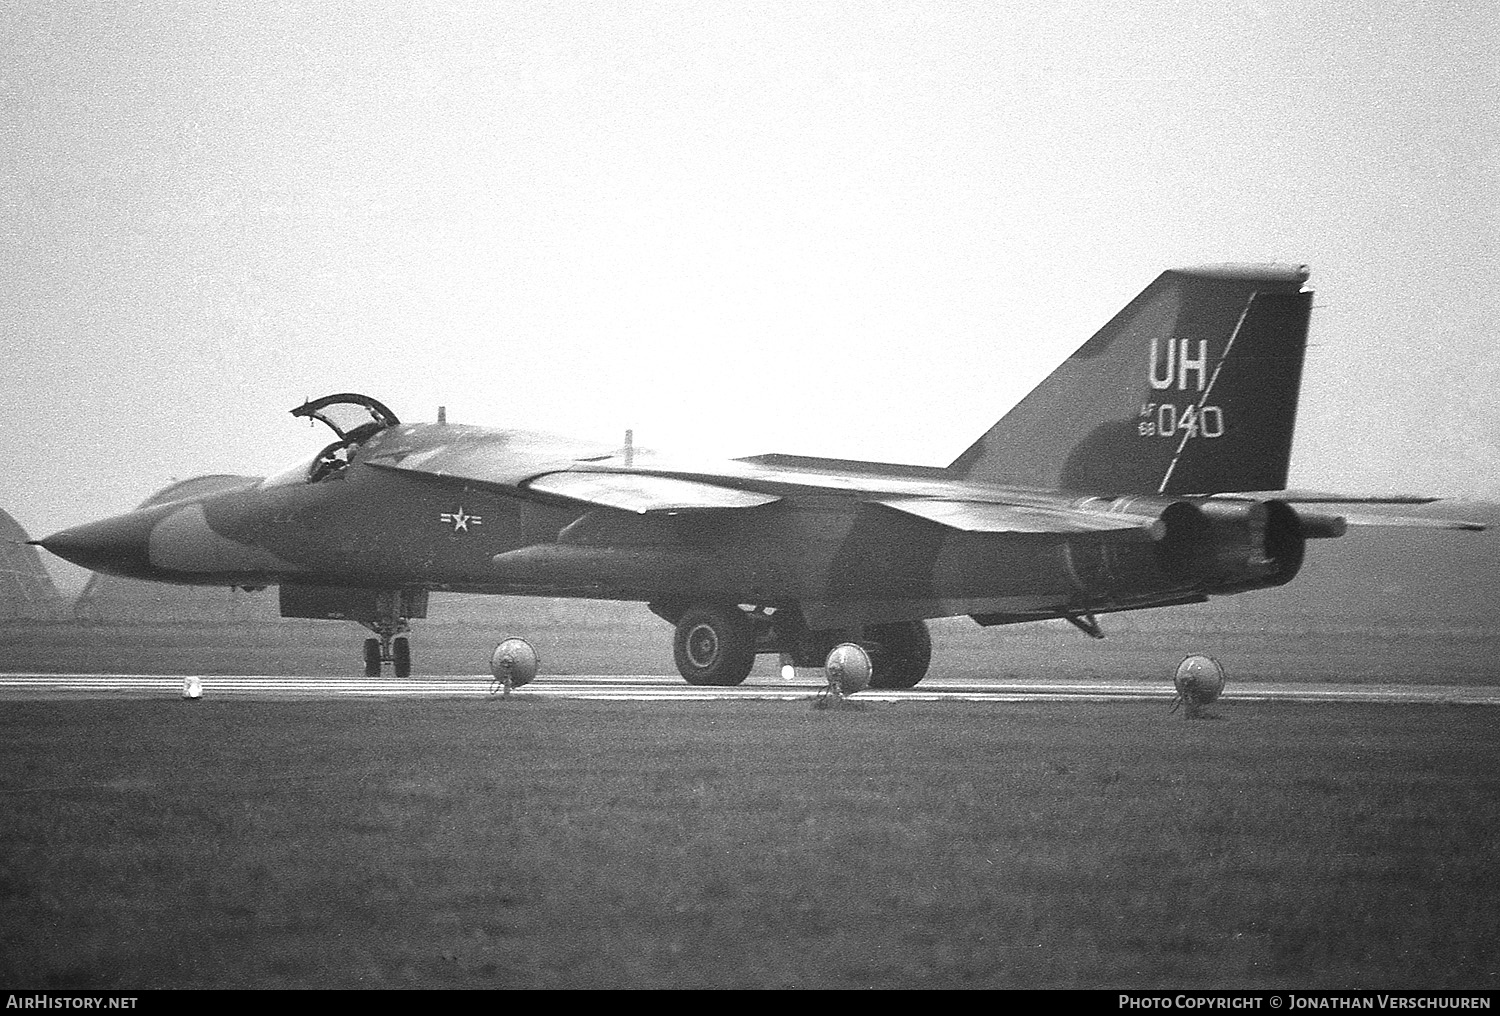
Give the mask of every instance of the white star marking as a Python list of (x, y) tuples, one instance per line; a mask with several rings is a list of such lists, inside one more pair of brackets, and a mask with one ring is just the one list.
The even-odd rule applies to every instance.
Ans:
[(482, 525), (482, 516), (465, 514), (464, 508), (460, 507), (456, 512), (440, 514), (440, 521), (453, 524), (454, 532), (463, 531), (469, 531), (469, 527)]

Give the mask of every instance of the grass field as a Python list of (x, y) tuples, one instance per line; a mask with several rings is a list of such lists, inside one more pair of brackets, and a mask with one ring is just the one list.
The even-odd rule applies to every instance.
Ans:
[(1233, 704), (1224, 721), (1188, 723), (1156, 704), (968, 706), (907, 703), (821, 713), (795, 702), (626, 704), (501, 699), (421, 702), (75, 701), (6, 703), (0, 715), (0, 983), (30, 987), (949, 986), (1500, 987), (1500, 804), (1495, 712), (1484, 708)]

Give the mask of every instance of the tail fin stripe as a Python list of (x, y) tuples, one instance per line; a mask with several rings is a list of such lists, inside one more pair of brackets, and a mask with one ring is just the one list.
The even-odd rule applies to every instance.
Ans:
[[(1226, 361), (1253, 305), (1258, 292), (1252, 290), (1209, 380), (1194, 409), (1199, 418)], [(1157, 494), (1164, 493), (1174, 470), (1193, 432), (1190, 428), (1184, 433), (1160, 483)]]

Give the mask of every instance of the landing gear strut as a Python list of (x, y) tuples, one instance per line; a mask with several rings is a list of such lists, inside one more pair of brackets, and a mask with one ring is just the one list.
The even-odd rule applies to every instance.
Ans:
[(283, 583), (279, 591), (280, 614), (284, 617), (355, 621), (373, 632), (376, 637), (365, 640), (363, 651), (365, 677), (380, 677), (384, 663), (390, 663), (397, 678), (408, 678), (411, 672), (411, 655), (409, 641), (404, 635), (410, 630), (409, 619), (427, 617), (428, 590), (419, 588), (377, 589), (311, 586)]
[(365, 677), (381, 677), (382, 665), (387, 662), (392, 664), (394, 676), (400, 679), (409, 678), (411, 671), (411, 659), (409, 639), (402, 634), (410, 630), (406, 618), (397, 618), (393, 620), (361, 621), (363, 625), (376, 633), (379, 637), (366, 639), (364, 645)]
[(365, 640), (364, 649), (365, 677), (380, 677), (384, 663), (391, 663), (395, 678), (407, 679), (411, 673), (411, 654), (409, 640), (405, 635), (410, 630), (409, 617), (426, 615), (426, 591), (414, 594), (402, 591), (381, 592), (377, 595), (375, 617), (359, 617), (359, 623), (373, 632), (378, 637)]

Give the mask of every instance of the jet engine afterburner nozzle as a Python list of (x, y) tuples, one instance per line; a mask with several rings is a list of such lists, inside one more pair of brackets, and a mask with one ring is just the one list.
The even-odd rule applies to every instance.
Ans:
[(1168, 534), (1158, 545), (1158, 563), (1167, 574), (1192, 583), (1211, 595), (1282, 585), (1296, 577), (1304, 558), (1306, 536), (1297, 512), (1281, 500), (1251, 501), (1207, 498), (1173, 504), (1162, 513)]

